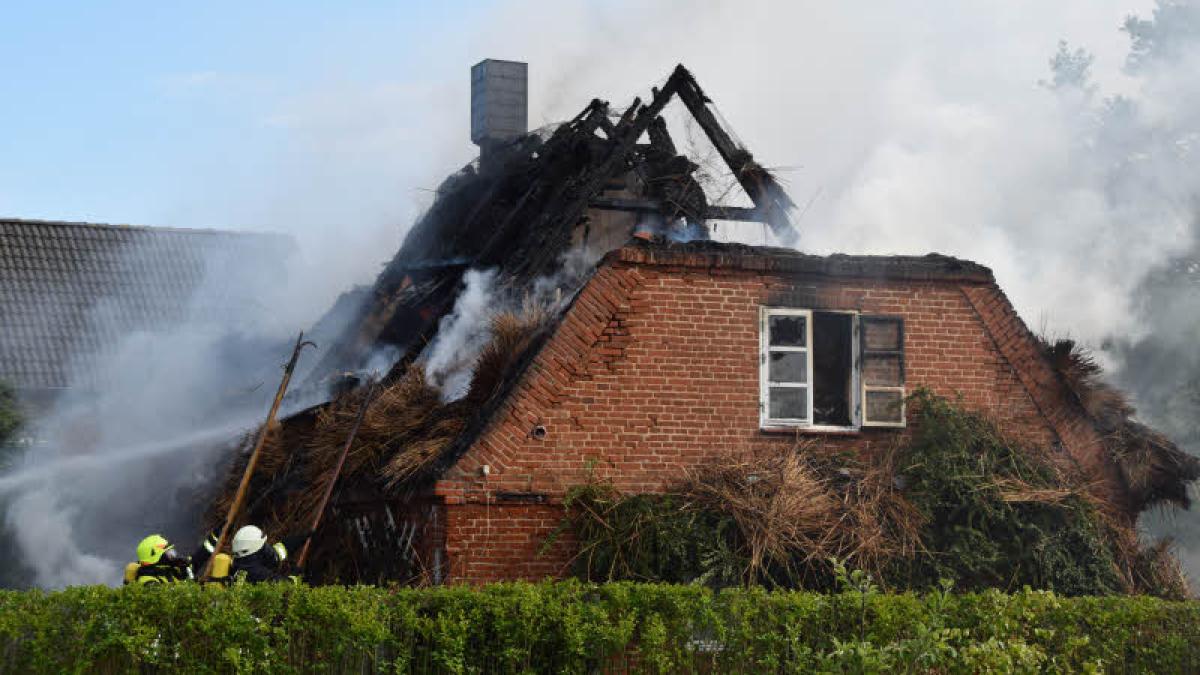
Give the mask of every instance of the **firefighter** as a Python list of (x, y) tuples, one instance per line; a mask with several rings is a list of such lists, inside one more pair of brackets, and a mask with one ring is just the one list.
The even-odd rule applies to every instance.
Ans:
[(201, 572), (210, 557), (214, 558), (210, 581), (217, 583), (227, 582), (231, 561), (227, 554), (213, 554), (217, 540), (217, 534), (211, 531), (202, 543), (196, 554), (190, 557), (179, 555), (173, 546), (162, 535), (152, 535), (144, 539), (138, 546), (138, 562), (130, 563), (126, 566), (124, 583), (167, 583), (195, 579)]
[(243, 580), (249, 583), (290, 580), (299, 581), (298, 575), (287, 575), (286, 563), (290, 549), (300, 548), (311, 533), (289, 537), (270, 545), (266, 536), (258, 526), (248, 525), (239, 529), (234, 535), (231, 546), (234, 557), (232, 575), (235, 581)]
[(202, 542), (201, 546), (191, 558), (191, 570), (194, 577), (198, 577), (203, 571), (206, 564), (215, 551), (218, 538), (217, 532), (210, 532)]
[(143, 539), (137, 546), (138, 561), (135, 568), (133, 563), (126, 567), (125, 583), (151, 584), (174, 583), (193, 579), (190, 557), (179, 555), (173, 546), (162, 535), (154, 534)]

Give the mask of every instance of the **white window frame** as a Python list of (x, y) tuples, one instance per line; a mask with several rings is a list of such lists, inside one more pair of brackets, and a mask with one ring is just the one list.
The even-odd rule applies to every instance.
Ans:
[[(901, 345), (898, 351), (903, 369), (904, 355), (904, 326), (902, 317), (882, 315), (864, 315), (856, 310), (819, 310), (762, 306), (760, 310), (760, 429), (801, 429), (820, 432), (855, 432), (865, 428), (879, 427), (906, 428), (906, 408), (903, 400), (907, 385), (893, 386), (867, 385), (862, 377), (863, 353), (861, 338), (864, 318), (898, 319), (901, 323)], [(815, 313), (847, 314), (851, 316), (851, 380), (849, 389), (851, 414), (849, 426), (814, 424), (813, 318)], [(769, 380), (769, 354), (773, 352), (807, 352), (807, 382), (802, 385), (791, 383), (774, 383)], [(807, 407), (805, 419), (770, 417), (770, 388), (775, 387), (793, 387), (807, 389)], [(769, 321), (771, 316), (804, 316), (806, 328), (805, 347), (772, 347), (769, 343), (770, 338)], [(872, 421), (867, 419), (866, 401), (867, 391), (896, 391), (902, 396), (900, 422)]]
[[(811, 427), (813, 415), (812, 379), (813, 375), (812, 334), (812, 311), (804, 309), (761, 307), (760, 315), (760, 426), (765, 428), (772, 427)], [(779, 352), (806, 353), (806, 382), (802, 385), (790, 382), (773, 383), (769, 379), (769, 356), (770, 352)], [(785, 388), (805, 388), (807, 395), (806, 418), (770, 418), (770, 390), (773, 386)], [(797, 347), (771, 346), (769, 324), (771, 316), (801, 316), (805, 318), (805, 347)]]

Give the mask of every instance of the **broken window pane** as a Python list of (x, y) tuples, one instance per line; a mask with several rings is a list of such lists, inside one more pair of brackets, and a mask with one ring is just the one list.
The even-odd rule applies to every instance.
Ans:
[(902, 360), (900, 355), (890, 355), (872, 354), (863, 356), (862, 372), (863, 384), (870, 386), (903, 386)]
[(807, 342), (806, 317), (802, 316), (774, 315), (769, 317), (769, 345), (777, 346), (805, 347)]
[(902, 349), (902, 338), (901, 321), (897, 319), (869, 318), (864, 317), (862, 321), (863, 327), (863, 349), (870, 351), (876, 350), (885, 351), (898, 351)]
[(807, 352), (770, 352), (769, 357), (769, 381), (776, 382), (808, 383), (807, 365)]
[(903, 423), (903, 393), (899, 391), (890, 391), (868, 390), (866, 394), (865, 408), (867, 420), (877, 423)]
[(773, 419), (806, 419), (808, 407), (808, 392), (806, 387), (771, 387), (769, 393), (769, 417)]

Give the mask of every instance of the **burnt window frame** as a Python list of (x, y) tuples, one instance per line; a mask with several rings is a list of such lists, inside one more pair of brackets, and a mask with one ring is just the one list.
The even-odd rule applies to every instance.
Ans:
[[(895, 315), (872, 314), (860, 316), (858, 321), (859, 341), (860, 403), (861, 408), (860, 425), (864, 427), (881, 427), (902, 428), (906, 426), (907, 417), (906, 398), (905, 323), (903, 317)], [(860, 377), (866, 361), (873, 357), (896, 358), (898, 363), (900, 385), (880, 385), (868, 384), (865, 377)], [(897, 392), (900, 396), (899, 421), (869, 420), (868, 416), (867, 395), (872, 391)], [(887, 323), (896, 324), (898, 349), (868, 349), (866, 337), (867, 326), (872, 323), (882, 324)]]
[[(867, 428), (905, 428), (907, 422), (906, 393), (905, 327), (903, 317), (895, 315), (867, 314), (856, 310), (816, 309), (762, 306), (760, 310), (760, 401), (760, 430), (797, 430), (851, 432)], [(850, 399), (851, 422), (849, 426), (817, 424), (814, 419), (814, 356), (813, 333), (815, 313), (847, 314), (851, 316), (851, 372)], [(771, 347), (769, 325), (771, 316), (805, 316), (807, 367), (806, 378), (807, 418), (770, 418), (770, 390), (772, 386), (787, 385), (791, 383), (772, 383), (769, 378), (769, 356), (772, 351), (801, 351), (795, 348)], [(901, 397), (899, 421), (876, 421), (868, 419), (866, 403), (868, 391), (897, 391)], [(898, 358), (900, 385), (868, 385), (862, 375), (865, 361), (872, 356)], [(870, 322), (897, 323), (899, 349), (887, 350), (866, 350), (865, 329)]]

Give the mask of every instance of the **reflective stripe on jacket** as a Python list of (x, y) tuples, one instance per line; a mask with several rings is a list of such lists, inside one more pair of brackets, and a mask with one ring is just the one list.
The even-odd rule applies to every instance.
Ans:
[(169, 583), (176, 583), (192, 580), (191, 569), (165, 565), (147, 565), (141, 567), (137, 572), (136, 581), (140, 584)]

